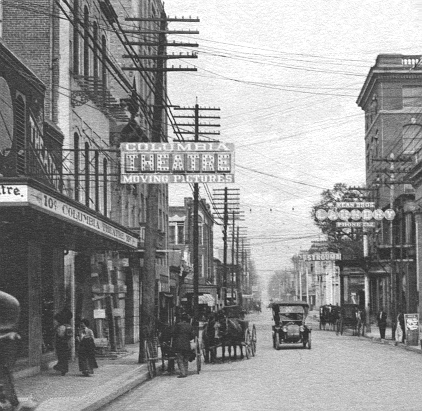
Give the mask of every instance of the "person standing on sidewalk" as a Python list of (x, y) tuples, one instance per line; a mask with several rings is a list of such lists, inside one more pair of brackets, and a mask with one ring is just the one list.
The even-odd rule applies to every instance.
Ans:
[(95, 348), (94, 335), (93, 331), (89, 327), (89, 321), (85, 319), (81, 320), (79, 335), (78, 336), (79, 345), (78, 350), (78, 355), (79, 369), (84, 376), (88, 377), (94, 373), (94, 368), (98, 368), (98, 366), (95, 357)]
[(195, 337), (193, 328), (189, 321), (189, 317), (185, 314), (183, 314), (180, 319), (180, 321), (176, 324), (174, 328), (173, 339), (173, 348), (176, 353), (177, 358), (177, 362), (180, 372), (179, 378), (183, 378), (187, 377), (188, 371), (188, 366), (189, 358), (191, 354), (191, 350), (190, 341)]
[(385, 339), (385, 335), (387, 324), (387, 314), (384, 310), (383, 307), (378, 314), (377, 317), (377, 321), (380, 332), (380, 337), (381, 339)]
[(56, 353), (58, 361), (56, 365), (52, 368), (60, 372), (63, 377), (68, 373), (69, 369), (69, 361), (71, 358), (71, 340), (73, 335), (73, 331), (70, 322), (72, 317), (72, 313), (67, 309), (65, 309), (55, 315), (54, 319), (57, 323), (55, 331), (55, 345)]

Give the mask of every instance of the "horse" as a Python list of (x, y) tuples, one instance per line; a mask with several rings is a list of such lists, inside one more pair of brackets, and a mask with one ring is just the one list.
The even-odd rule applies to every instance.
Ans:
[(172, 348), (173, 327), (167, 323), (163, 323), (157, 322), (158, 330), (158, 336), (159, 342), (161, 349), (162, 365), (161, 370), (164, 371), (165, 369), (165, 359), (168, 359), (167, 370), (170, 374), (175, 372), (175, 362), (176, 356)]
[(248, 321), (238, 319), (234, 318), (228, 318), (224, 317), (219, 319), (219, 332), (220, 340), (222, 348), (222, 361), (225, 362), (225, 348), (228, 348), (229, 359), (231, 359), (231, 349), (233, 346), (234, 352), (233, 359), (237, 359), (237, 351), (236, 349), (238, 345), (240, 349), (240, 358), (243, 359), (244, 358), (243, 349), (245, 331), (248, 327)]

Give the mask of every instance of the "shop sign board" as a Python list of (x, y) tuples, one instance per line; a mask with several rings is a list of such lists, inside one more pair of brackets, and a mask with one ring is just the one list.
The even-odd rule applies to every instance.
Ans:
[(234, 145), (230, 143), (216, 142), (191, 142), (143, 143), (121, 143), (121, 184), (134, 184), (138, 183), (151, 184), (186, 183), (234, 183)]
[(406, 331), (406, 337), (407, 345), (416, 346), (420, 345), (419, 344), (419, 315), (417, 314), (404, 314), (404, 318)]
[(53, 195), (47, 194), (30, 186), (22, 184), (0, 184), (0, 207), (7, 206), (15, 206), (20, 205), (31, 206), (44, 212), (71, 223), (78, 225), (95, 232), (98, 234), (119, 242), (124, 244), (133, 248), (137, 248), (138, 242), (138, 238), (115, 227), (80, 209), (69, 203), (63, 201)]
[(305, 253), (299, 254), (299, 258), (306, 261), (332, 261), (341, 260), (341, 253), (327, 252), (323, 252), (325, 253)]

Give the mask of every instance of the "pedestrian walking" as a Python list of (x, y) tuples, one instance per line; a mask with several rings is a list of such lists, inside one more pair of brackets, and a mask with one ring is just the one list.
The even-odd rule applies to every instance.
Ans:
[(380, 337), (381, 339), (385, 339), (385, 335), (387, 323), (387, 313), (383, 310), (385, 309), (381, 309), (377, 316), (377, 321), (380, 333)]
[(57, 324), (55, 330), (55, 345), (56, 353), (58, 361), (56, 365), (52, 368), (60, 372), (63, 377), (68, 373), (69, 369), (69, 361), (71, 358), (71, 340), (73, 335), (73, 331), (70, 322), (72, 318), (72, 314), (70, 310), (64, 309), (53, 317)]
[(185, 314), (181, 316), (181, 317), (179, 322), (175, 324), (173, 335), (173, 348), (176, 354), (177, 359), (177, 363), (180, 371), (178, 378), (183, 378), (187, 377), (188, 371), (188, 366), (189, 358), (191, 355), (191, 348), (190, 341), (195, 338), (194, 331), (192, 326), (189, 322), (189, 317)]
[(79, 344), (78, 349), (78, 355), (79, 369), (84, 376), (88, 377), (94, 373), (94, 368), (98, 368), (98, 366), (95, 357), (95, 348), (94, 335), (93, 331), (89, 327), (89, 321), (83, 318), (81, 321), (78, 339)]

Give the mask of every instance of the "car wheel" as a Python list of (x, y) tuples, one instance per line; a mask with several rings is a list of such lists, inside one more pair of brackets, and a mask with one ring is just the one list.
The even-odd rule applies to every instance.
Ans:
[(280, 345), (279, 336), (276, 332), (275, 337), (275, 349), (278, 350), (280, 349)]

